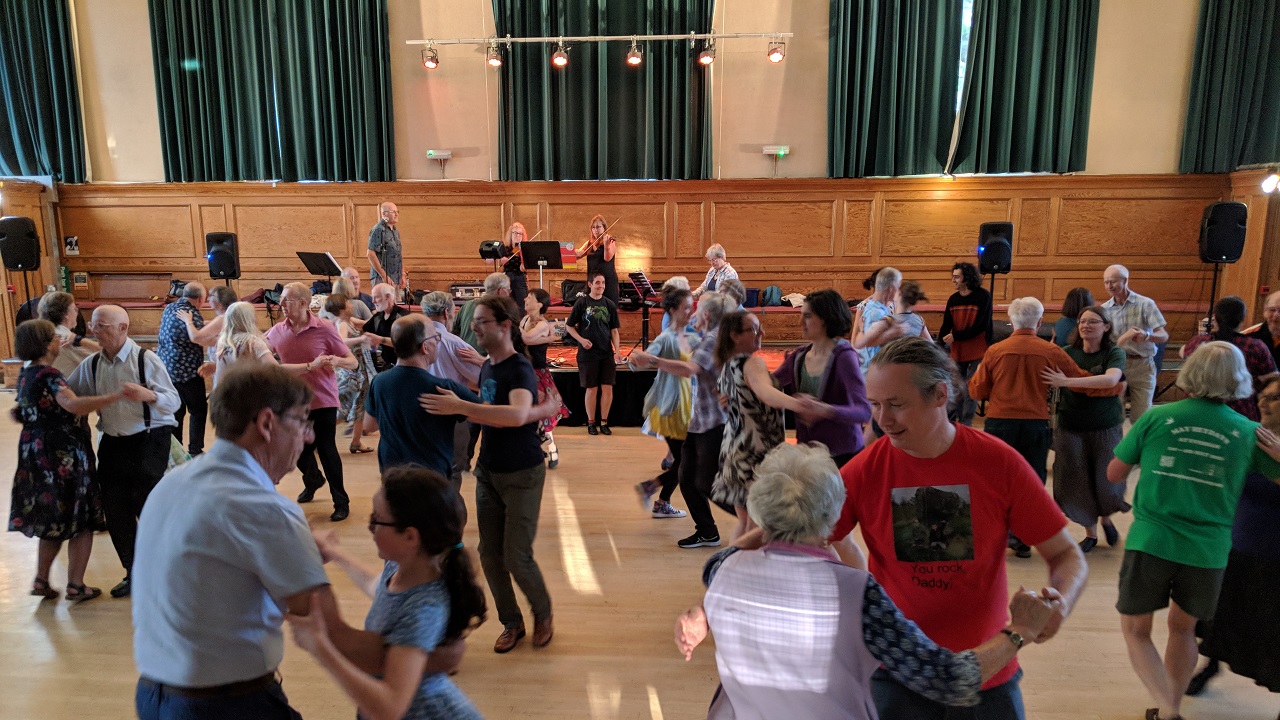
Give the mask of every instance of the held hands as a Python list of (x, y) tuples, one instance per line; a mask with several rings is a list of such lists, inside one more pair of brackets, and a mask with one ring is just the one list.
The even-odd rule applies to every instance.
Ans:
[(322, 530), (312, 529), (313, 538), (321, 555), (323, 563), (328, 563), (335, 559), (336, 554), (340, 546), (339, 538), (335, 530)]
[(1056, 591), (1049, 588), (1042, 590), (1043, 595), (1038, 595), (1033, 591), (1020, 586), (1017, 592), (1012, 596), (1010, 604), (1011, 626), (1015, 628), (1029, 640), (1041, 643), (1054, 635), (1061, 623), (1061, 618), (1054, 622), (1054, 616), (1062, 610), (1061, 597)]
[(812, 426), (817, 422), (827, 417), (830, 406), (807, 394), (800, 394), (795, 396), (796, 400), (801, 403), (801, 408), (795, 411), (797, 418), (806, 425)]
[(379, 347), (384, 344), (384, 340), (387, 340), (383, 336), (370, 332), (363, 332), (364, 336), (367, 342), (374, 347)]
[(124, 383), (121, 388), (121, 392), (124, 398), (131, 401), (147, 403), (154, 402), (157, 398), (155, 393), (142, 385), (135, 383)]
[(687, 661), (691, 660), (693, 650), (708, 636), (709, 626), (705, 612), (701, 605), (690, 609), (678, 617), (675, 627), (675, 641), (678, 648)]
[(203, 362), (199, 367), (197, 372), (200, 377), (206, 379), (211, 377), (215, 374), (216, 368), (215, 363), (207, 362)]
[(309, 613), (305, 615), (286, 614), (285, 618), (291, 627), (295, 644), (310, 654), (314, 655), (331, 642), (328, 634), (325, 620), (321, 606), (316, 593), (311, 593)]

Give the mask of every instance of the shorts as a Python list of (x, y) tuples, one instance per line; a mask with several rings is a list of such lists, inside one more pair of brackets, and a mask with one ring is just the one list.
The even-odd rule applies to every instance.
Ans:
[(1214, 617), (1225, 568), (1201, 568), (1170, 561), (1138, 550), (1126, 550), (1120, 571), (1119, 594), (1116, 608), (1122, 615), (1145, 615), (1167, 607), (1171, 598), (1184, 611), (1200, 620), (1210, 620)]
[(597, 359), (578, 358), (578, 362), (581, 388), (593, 388), (603, 385), (614, 386), (616, 375), (616, 365), (612, 357)]

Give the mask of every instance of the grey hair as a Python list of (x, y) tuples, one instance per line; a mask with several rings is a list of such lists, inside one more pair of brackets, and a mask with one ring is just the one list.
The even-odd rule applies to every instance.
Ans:
[(876, 276), (875, 287), (878, 292), (886, 291), (901, 284), (902, 278), (902, 273), (897, 269), (890, 267), (886, 267), (879, 270)]
[(1211, 341), (1198, 346), (1185, 361), (1177, 375), (1176, 385), (1193, 397), (1224, 402), (1249, 397), (1253, 392), (1253, 379), (1247, 368), (1243, 354), (1234, 344), (1222, 341)]
[(224, 310), (239, 299), (230, 287), (223, 285), (212, 287), (208, 292), (209, 298)]
[(351, 299), (358, 299), (357, 295), (354, 289), (354, 285), (349, 278), (343, 276), (338, 278), (333, 282), (331, 290), (332, 294), (342, 294)]
[(205, 296), (206, 290), (203, 285), (197, 282), (189, 282), (184, 286), (183, 293), (183, 297), (192, 300), (197, 300)]
[(447, 315), (449, 310), (453, 305), (453, 300), (450, 295), (442, 291), (433, 291), (423, 296), (421, 303), (422, 312), (429, 317), (443, 317)]
[(715, 258), (727, 259), (726, 252), (722, 245), (717, 243), (708, 247), (705, 256), (708, 260)]
[(687, 290), (691, 289), (690, 283), (687, 277), (683, 276), (674, 276), (670, 278), (663, 284), (662, 289), (673, 288), (677, 288)]
[(703, 294), (698, 302), (695, 314), (705, 318), (704, 327), (705, 332), (712, 333), (719, 327), (724, 317), (737, 309), (737, 302), (732, 298), (722, 293), (714, 291)]
[(1008, 306), (1007, 313), (1014, 329), (1034, 329), (1043, 316), (1044, 308), (1040, 300), (1033, 297), (1015, 298)]
[(957, 397), (956, 388), (958, 371), (954, 362), (947, 353), (933, 343), (920, 336), (898, 339), (888, 344), (872, 358), (869, 367), (874, 367), (893, 364), (913, 366), (912, 382), (924, 397), (935, 398), (938, 384), (943, 384), (949, 403)]
[(283, 290), (293, 290), (306, 304), (310, 303), (313, 296), (311, 289), (305, 284), (301, 282), (292, 282), (285, 285)]
[(484, 281), (484, 289), (486, 294), (492, 295), (503, 289), (510, 291), (510, 280), (504, 273), (496, 272), (487, 276)]
[(726, 278), (719, 283), (718, 287), (718, 291), (734, 299), (739, 306), (744, 305), (747, 298), (747, 294), (745, 286), (740, 280), (733, 278)]
[(755, 469), (754, 478), (746, 503), (749, 516), (763, 531), (767, 539), (788, 542), (810, 542), (827, 539), (841, 512), (846, 496), (846, 491), (837, 468), (823, 444), (792, 445), (783, 443), (770, 451)]

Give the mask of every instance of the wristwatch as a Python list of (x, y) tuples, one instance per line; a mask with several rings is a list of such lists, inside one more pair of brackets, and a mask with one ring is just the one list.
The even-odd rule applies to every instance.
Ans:
[(1019, 633), (1008, 628), (1001, 629), (1001, 632), (1007, 635), (1017, 650), (1021, 650), (1025, 643), (1024, 637)]

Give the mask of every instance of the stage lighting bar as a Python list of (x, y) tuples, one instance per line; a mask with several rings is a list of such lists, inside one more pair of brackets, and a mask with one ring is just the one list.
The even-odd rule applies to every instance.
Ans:
[(505, 45), (508, 51), (516, 43), (534, 43), (555, 45), (555, 49), (550, 59), (553, 66), (564, 69), (568, 64), (568, 47), (572, 44), (590, 44), (616, 42), (628, 42), (631, 46), (625, 57), (626, 64), (634, 67), (643, 64), (643, 52), (639, 45), (639, 41), (687, 41), (691, 50), (700, 41), (704, 43), (704, 48), (697, 57), (697, 62), (707, 67), (714, 62), (716, 41), (723, 39), (769, 39), (767, 56), (770, 62), (777, 63), (782, 61), (785, 55), (785, 39), (794, 37), (794, 33), (786, 32), (767, 33), (700, 33), (611, 36), (596, 35), (590, 36), (524, 37), (517, 38), (509, 35), (504, 37), (407, 40), (407, 45), (425, 45), (422, 55), (424, 67), (430, 70), (438, 67), (440, 62), (435, 45), (477, 45), (486, 47), (486, 63), (497, 69), (503, 62), (498, 45)]

